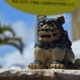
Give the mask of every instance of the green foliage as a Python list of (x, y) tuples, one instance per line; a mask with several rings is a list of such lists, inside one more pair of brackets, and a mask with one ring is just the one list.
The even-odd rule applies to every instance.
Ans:
[(75, 65), (80, 69), (80, 59), (76, 59), (75, 61)]

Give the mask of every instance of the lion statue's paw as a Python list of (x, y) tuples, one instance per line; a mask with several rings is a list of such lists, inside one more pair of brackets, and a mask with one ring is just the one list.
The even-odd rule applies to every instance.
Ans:
[(65, 68), (64, 64), (51, 64), (50, 67), (50, 69), (54, 68), (55, 69), (65, 69)]
[(33, 61), (35, 62), (29, 64), (28, 67), (30, 69), (40, 69), (42, 66), (42, 62), (37, 60)]

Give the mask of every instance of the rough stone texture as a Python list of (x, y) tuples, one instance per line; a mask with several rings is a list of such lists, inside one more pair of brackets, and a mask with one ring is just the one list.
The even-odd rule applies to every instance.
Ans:
[(21, 69), (17, 69), (13, 70), (14, 69), (8, 70), (0, 69), (0, 80), (80, 80), (80, 70), (68, 70), (56, 69), (58, 70), (54, 69), (44, 69), (32, 70), (24, 69), (26, 70)]

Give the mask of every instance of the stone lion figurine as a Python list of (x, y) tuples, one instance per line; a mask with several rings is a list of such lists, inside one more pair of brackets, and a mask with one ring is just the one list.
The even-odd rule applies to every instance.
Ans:
[(43, 69), (47, 68), (50, 69), (54, 68), (59, 69), (67, 69), (67, 64), (69, 69), (69, 65), (73, 65), (73, 63), (75, 59), (74, 53), (73, 52), (71, 48), (71, 44), (72, 46), (71, 42), (68, 37), (68, 32), (65, 30), (64, 30), (62, 25), (65, 23), (65, 20), (63, 16), (59, 16), (59, 17), (50, 19), (44, 18), (40, 19), (39, 22), (39, 28), (38, 32), (39, 38), (38, 42), (35, 44), (34, 53), (34, 57), (35, 61), (29, 64), (28, 67), (31, 69)]

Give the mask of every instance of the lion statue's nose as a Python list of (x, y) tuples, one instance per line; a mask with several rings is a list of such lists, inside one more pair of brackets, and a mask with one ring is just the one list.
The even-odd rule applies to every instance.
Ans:
[(46, 31), (43, 29), (39, 30), (42, 31)]
[(51, 29), (47, 26), (46, 25), (45, 30), (46, 32), (50, 30)]
[(44, 27), (46, 28), (42, 28), (41, 31), (46, 31), (46, 32), (50, 30), (49, 27)]
[(45, 29), (46, 32), (50, 30), (49, 29)]

